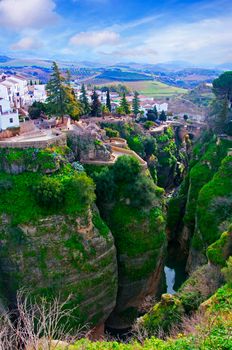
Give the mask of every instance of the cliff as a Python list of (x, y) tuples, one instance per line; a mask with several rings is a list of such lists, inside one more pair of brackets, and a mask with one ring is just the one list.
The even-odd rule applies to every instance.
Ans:
[(168, 216), (168, 232), (170, 240), (178, 240), (182, 250), (188, 253), (187, 271), (192, 272), (200, 265), (206, 264), (207, 260), (206, 251), (208, 246), (215, 242), (219, 238), (223, 231), (227, 230), (230, 224), (231, 210), (231, 191), (232, 185), (231, 178), (232, 160), (231, 156), (227, 156), (229, 150), (232, 145), (230, 140), (208, 136), (200, 140), (193, 150), (193, 155), (188, 176), (185, 179), (176, 195), (169, 203)]
[(163, 190), (155, 185), (148, 171), (144, 171), (136, 159), (132, 157), (125, 156), (118, 159), (113, 167), (97, 169), (92, 167), (91, 172), (96, 183), (97, 203), (102, 216), (108, 225), (114, 237), (117, 250), (119, 281), (116, 307), (107, 322), (107, 325), (112, 328), (124, 329), (130, 327), (137, 316), (141, 305), (147, 296), (158, 296), (162, 289), (164, 260), (166, 247), (165, 222), (165, 212), (163, 196)]
[[(60, 297), (63, 301), (71, 295), (69, 305), (73, 310), (73, 318), (69, 320), (76, 326), (88, 323), (90, 327), (103, 324), (113, 309), (116, 303), (117, 285), (117, 266), (116, 251), (113, 238), (108, 228), (101, 218), (95, 204), (94, 185), (92, 181), (85, 173), (75, 171), (69, 163), (65, 155), (67, 150), (58, 150), (51, 149), (43, 151), (43, 159), (51, 159), (46, 164), (43, 160), (39, 168), (36, 160), (31, 164), (32, 168), (28, 169), (29, 163), (25, 162), (27, 155), (35, 154), (35, 157), (41, 157), (37, 150), (23, 151), (14, 150), (6, 151), (1, 155), (4, 159), (4, 169), (11, 173), (0, 172), (0, 191), (1, 195), (0, 212), (0, 235), (1, 239), (0, 256), (1, 278), (9, 305), (14, 303), (16, 293), (19, 288), (29, 289), (34, 296)], [(48, 175), (46, 169), (54, 169), (52, 165), (57, 164), (57, 157), (60, 165)]]

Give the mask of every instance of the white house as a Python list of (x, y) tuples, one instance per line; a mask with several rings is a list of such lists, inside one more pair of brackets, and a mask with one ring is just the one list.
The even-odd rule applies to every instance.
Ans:
[(7, 99), (10, 101), (12, 107), (21, 108), (24, 104), (25, 97), (28, 91), (27, 82), (27, 80), (21, 77), (14, 75), (9, 76), (3, 75), (1, 76), (0, 77), (0, 97)]
[(41, 84), (39, 85), (29, 86), (28, 89), (27, 93), (24, 97), (24, 104), (28, 106), (31, 106), (33, 102), (40, 102), (45, 103), (45, 102), (47, 98), (46, 86), (45, 84)]
[(18, 111), (12, 109), (10, 103), (11, 102), (7, 99), (0, 98), (0, 130), (3, 131), (9, 128), (18, 127), (19, 127), (19, 120)]
[(141, 102), (141, 108), (140, 108), (144, 113), (145, 118), (147, 116), (147, 111), (154, 109), (155, 106), (156, 108), (158, 113), (161, 113), (163, 110), (166, 114), (168, 111), (168, 104), (166, 103), (152, 103), (147, 100), (143, 102)]

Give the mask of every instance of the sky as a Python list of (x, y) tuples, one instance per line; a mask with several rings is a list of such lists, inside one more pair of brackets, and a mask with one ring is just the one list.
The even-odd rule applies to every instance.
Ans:
[(56, 60), (75, 61), (92, 61), (102, 63), (134, 62), (154, 64), (172, 61), (186, 61), (196, 65), (215, 65), (232, 62), (232, 0), (104, 0), (0, 0), (0, 55), (7, 55), (11, 57), (50, 59)]

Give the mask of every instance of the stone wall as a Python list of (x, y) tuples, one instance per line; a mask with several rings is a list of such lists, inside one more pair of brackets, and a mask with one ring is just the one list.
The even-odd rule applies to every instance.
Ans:
[(46, 148), (52, 145), (59, 146), (66, 146), (67, 144), (67, 139), (65, 134), (60, 134), (62, 135), (54, 136), (47, 140), (38, 140), (16, 141), (12, 142), (8, 141), (1, 141), (0, 144), (0, 148), (18, 148), (22, 149), (29, 148)]

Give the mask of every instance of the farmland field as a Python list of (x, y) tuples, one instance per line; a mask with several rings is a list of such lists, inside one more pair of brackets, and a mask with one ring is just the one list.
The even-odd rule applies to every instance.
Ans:
[(114, 85), (121, 84), (125, 85), (132, 91), (137, 91), (141, 94), (149, 97), (160, 98), (170, 97), (181, 94), (184, 94), (188, 92), (188, 90), (172, 86), (167, 85), (157, 81), (144, 81), (124, 82), (116, 81), (108, 83), (100, 85)]

